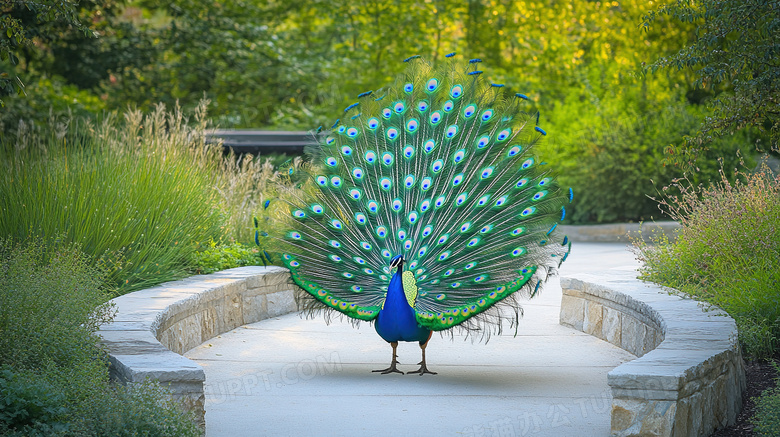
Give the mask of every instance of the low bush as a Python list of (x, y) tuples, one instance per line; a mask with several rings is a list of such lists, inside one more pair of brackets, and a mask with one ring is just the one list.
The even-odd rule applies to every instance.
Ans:
[(174, 436), (200, 434), (198, 426), (166, 398), (164, 389), (152, 383), (129, 387), (111, 387), (108, 375), (108, 362), (95, 333), (99, 325), (110, 320), (113, 314), (112, 306), (105, 304), (107, 295), (102, 286), (106, 273), (90, 264), (90, 259), (73, 244), (48, 245), (42, 238), (19, 243), (0, 238), (0, 374), (0, 434), (26, 436), (76, 435), (94, 436), (139, 435)]
[(640, 278), (673, 288), (683, 293), (721, 308), (736, 320), (744, 353), (754, 359), (768, 358), (780, 352), (780, 235), (780, 176), (774, 176), (765, 168), (755, 174), (744, 174), (733, 184), (724, 177), (719, 183), (707, 188), (693, 186), (684, 180), (677, 183), (675, 189), (680, 190), (682, 196), (661, 201), (663, 205), (673, 219), (681, 222), (682, 226), (676, 241), (671, 242), (664, 237), (657, 238), (651, 244), (635, 241), (636, 252), (644, 263)]
[(249, 246), (238, 243), (219, 245), (212, 240), (208, 245), (194, 254), (194, 265), (198, 274), (206, 274), (232, 268), (255, 265), (267, 265), (271, 263), (256, 245)]
[(59, 392), (52, 385), (38, 379), (34, 374), (15, 372), (8, 367), (2, 367), (0, 371), (0, 418), (0, 434), (10, 436), (41, 436), (62, 434), (70, 429), (66, 421), (68, 410), (65, 396)]

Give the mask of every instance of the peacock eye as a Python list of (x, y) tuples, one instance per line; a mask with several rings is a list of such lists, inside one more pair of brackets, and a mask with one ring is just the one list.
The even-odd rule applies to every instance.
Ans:
[(453, 156), (453, 160), (455, 164), (459, 163), (464, 159), (465, 155), (465, 150), (463, 149), (459, 149)]
[(398, 135), (398, 130), (394, 128), (388, 128), (386, 132), (387, 138), (390, 140), (394, 140)]
[(463, 87), (460, 85), (455, 85), (451, 88), (450, 92), (450, 96), (455, 99), (459, 98), (462, 95), (463, 91)]
[(445, 134), (446, 137), (448, 138), (452, 138), (457, 134), (458, 130), (458, 125), (452, 125), (450, 126), (449, 126)]

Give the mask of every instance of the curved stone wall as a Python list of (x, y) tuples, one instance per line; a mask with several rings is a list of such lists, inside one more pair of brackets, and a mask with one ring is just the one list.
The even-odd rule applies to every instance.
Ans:
[(700, 302), (670, 295), (659, 286), (644, 283), (636, 279), (633, 271), (609, 271), (590, 274), (581, 274), (561, 279), (563, 293), (560, 317), (560, 323), (607, 341), (639, 357), (614, 369), (607, 375), (613, 398), (611, 417), (612, 436), (707, 436), (717, 429), (734, 423), (741, 407), (745, 379), (744, 366), (738, 342), (735, 322), (721, 310), (706, 311)]
[[(670, 295), (660, 288), (634, 279), (635, 273), (610, 271), (561, 278), (563, 292), (560, 323), (605, 340), (636, 355), (637, 359), (615, 368), (607, 376), (613, 394), (612, 417), (612, 434), (618, 436), (706, 436), (716, 429), (733, 423), (741, 405), (741, 395), (745, 387), (744, 369), (734, 321), (720, 311), (704, 311), (698, 302)], [(153, 378), (170, 387), (174, 395), (203, 419), (205, 373), (200, 366), (180, 355), (209, 339), (246, 324), (295, 311), (294, 290), (287, 269), (276, 267), (244, 267), (163, 284), (113, 299), (118, 313), (113, 322), (103, 326), (99, 332), (108, 351), (113, 378), (124, 383), (134, 383)]]
[(112, 378), (123, 383), (136, 383), (151, 378), (169, 386), (175, 398), (194, 411), (202, 422), (204, 415), (204, 387), (205, 375), (201, 366), (180, 355), (209, 339), (243, 325), (295, 311), (294, 288), (286, 268), (273, 267), (243, 267), (162, 284), (158, 286), (125, 295), (112, 300), (118, 312), (112, 323), (102, 326), (99, 332), (107, 349), (110, 361)]

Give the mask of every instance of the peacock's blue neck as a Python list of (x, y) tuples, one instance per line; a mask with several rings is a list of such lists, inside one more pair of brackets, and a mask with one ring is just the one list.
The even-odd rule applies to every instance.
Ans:
[(399, 269), (392, 277), (389, 286), (383, 310), (391, 308), (390, 312), (397, 312), (404, 311), (413, 312), (412, 308), (409, 305), (404, 292), (403, 286), (402, 273), (401, 269)]
[(379, 313), (375, 327), (380, 336), (389, 342), (402, 341), (426, 341), (429, 337), (430, 331), (419, 326), (416, 319), (414, 310), (409, 304), (404, 293), (401, 268), (391, 278), (383, 308)]

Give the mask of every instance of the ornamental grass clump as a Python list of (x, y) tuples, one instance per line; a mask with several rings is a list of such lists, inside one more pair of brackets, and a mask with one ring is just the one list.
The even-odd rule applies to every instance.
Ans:
[(94, 263), (108, 270), (108, 282), (121, 294), (188, 275), (193, 254), (201, 241), (220, 240), (227, 234), (226, 215), (218, 189), (222, 159), (221, 146), (207, 144), (204, 139), (205, 121), (205, 103), (191, 123), (178, 108), (168, 112), (161, 106), (147, 115), (130, 109), (121, 117), (109, 113), (96, 123), (79, 119), (55, 120), (45, 128), (31, 128), (2, 145), (0, 169), (0, 236), (10, 236), (20, 241), (40, 236), (53, 240), (55, 236), (63, 242), (77, 242)]
[(741, 174), (737, 181), (732, 183), (723, 176), (720, 182), (709, 187), (694, 187), (685, 180), (677, 181), (674, 187), (680, 190), (681, 196), (660, 202), (669, 215), (682, 224), (676, 241), (672, 242), (662, 235), (650, 244), (635, 242), (638, 255), (643, 264), (640, 278), (673, 288), (684, 294), (722, 308), (735, 319), (739, 330), (740, 342), (746, 355), (755, 359), (767, 358), (780, 353), (780, 179), (764, 167), (754, 174)]
[[(74, 118), (54, 118), (44, 127), (20, 124), (18, 135), (4, 137), (0, 149), (0, 236), (11, 236), (19, 242), (39, 236), (51, 239), (55, 236), (65, 242), (77, 242), (97, 265), (108, 270), (108, 281), (119, 295), (205, 270), (200, 261), (202, 252), (242, 246), (247, 250), (256, 249), (254, 217), (258, 218), (265, 232), (272, 232), (274, 226), (266, 211), (267, 200), (279, 198), (278, 188), (280, 183), (292, 189), (293, 181), (280, 178), (270, 159), (224, 154), (221, 144), (205, 140), (209, 122), (206, 117), (207, 101), (203, 101), (190, 120), (177, 106), (170, 111), (160, 104), (150, 114), (128, 109), (124, 114), (108, 113), (97, 121)], [(263, 249), (273, 252), (273, 242), (263, 241)], [(258, 265), (269, 260), (257, 257), (248, 261)], [(297, 158), (289, 168), (300, 168)]]

